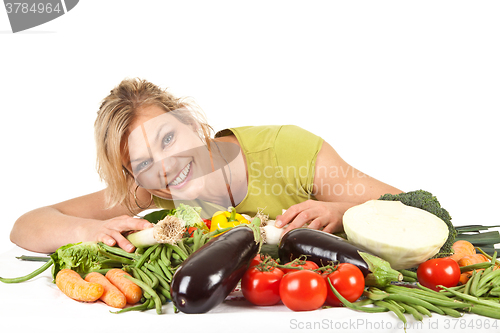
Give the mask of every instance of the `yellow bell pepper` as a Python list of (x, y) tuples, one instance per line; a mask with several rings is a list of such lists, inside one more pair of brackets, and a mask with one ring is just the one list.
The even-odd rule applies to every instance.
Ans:
[(213, 214), (213, 218), (212, 216), (210, 231), (231, 227), (234, 227), (243, 223), (251, 223), (241, 215), (237, 213), (234, 207), (229, 207), (227, 211), (219, 211)]

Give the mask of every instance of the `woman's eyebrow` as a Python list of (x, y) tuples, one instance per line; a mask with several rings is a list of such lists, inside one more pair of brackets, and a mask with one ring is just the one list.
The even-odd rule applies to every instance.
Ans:
[(160, 126), (157, 132), (156, 136), (154, 140), (156, 140), (153, 142), (157, 143), (160, 138), (160, 136), (164, 129), (167, 128), (167, 129), (169, 128), (169, 124), (164, 124)]

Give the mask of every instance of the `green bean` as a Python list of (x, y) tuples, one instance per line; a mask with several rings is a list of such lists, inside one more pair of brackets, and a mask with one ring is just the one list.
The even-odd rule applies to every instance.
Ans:
[[(171, 265), (170, 264), (170, 260), (171, 252), (172, 250), (166, 246), (163, 246), (162, 249), (162, 251), (160, 255), (160, 261), (164, 263), (167, 266)], [(170, 251), (170, 255), (168, 255), (169, 249)]]
[(417, 310), (420, 313), (429, 317), (432, 317), (432, 313), (426, 308), (420, 305), (414, 304), (410, 305)]
[[(470, 305), (466, 303), (462, 302), (455, 301), (447, 299), (443, 299), (442, 297), (432, 296), (428, 292), (426, 296), (422, 293), (418, 294), (413, 294), (410, 292), (403, 291), (399, 289), (395, 289), (391, 287), (387, 287), (386, 289), (388, 292), (395, 291), (390, 295), (402, 295), (417, 298), (435, 305), (453, 308), (458, 308), (469, 307)], [(388, 299), (392, 299), (389, 296)]]
[(200, 243), (201, 239), (203, 233), (197, 229), (193, 234), (193, 241), (194, 239), (193, 247), (193, 251), (195, 251), (200, 247)]
[(217, 235), (225, 232), (233, 228), (231, 227), (226, 227), (228, 228), (217, 229), (206, 234), (203, 235), (207, 237), (207, 238), (211, 238)]
[(31, 279), (37, 276), (49, 268), (53, 264), (53, 260), (51, 259), (43, 265), (42, 266), (31, 273), (27, 275), (21, 277), (13, 278), (4, 278), (0, 277), (0, 281), (4, 283), (18, 283), (26, 281)]
[(494, 307), (498, 311), (499, 308), (500, 310), (500, 304), (487, 300), (482, 300), (474, 296), (458, 292), (450, 289), (443, 286), (439, 286), (442, 288), (446, 290), (450, 291), (456, 296), (460, 297), (460, 298), (474, 303), (477, 304)]
[(482, 271), (475, 271), (475, 275), (473, 272), (473, 276), (471, 278), (472, 281), (470, 287), (470, 294), (474, 296), (476, 296), (476, 293), (479, 281), (482, 275)]
[(479, 269), (483, 269), (487, 268), (491, 266), (491, 262), (480, 262), (482, 263), (478, 263), (465, 266), (461, 267), (460, 268), (461, 273), (463, 273), (469, 271), (473, 271)]
[(500, 311), (498, 311), (498, 309), (490, 307), (491, 306), (478, 305), (474, 305), (471, 309), (470, 307), (470, 312), (483, 316), (489, 317), (491, 318), (500, 319)]
[[(464, 294), (470, 295), (470, 289), (472, 282), (472, 276), (474, 276), (476, 272), (474, 271), (473, 270), (472, 275), (467, 282), (466, 281), (465, 287), (463, 291)], [(451, 294), (455, 296), (457, 295)]]
[(362, 306), (366, 305), (373, 304), (374, 300), (367, 298), (366, 299), (360, 300), (357, 301), (353, 303), (353, 305), (358, 306)]
[(487, 272), (483, 273), (482, 279), (479, 281), (478, 288), (480, 288), (484, 286), (491, 281), (493, 281), (495, 278), (500, 276), (500, 269), (498, 269), (493, 271)]
[(109, 311), (114, 314), (118, 314), (131, 311), (143, 311), (148, 309), (149, 305), (150, 302), (154, 304), (153, 300), (149, 299), (144, 302), (144, 303), (137, 305), (129, 307), (116, 311)]
[(160, 286), (168, 290), (170, 290), (170, 286), (168, 282), (164, 277), (159, 275), (155, 272), (150, 272), (154, 275), (155, 275), (159, 282), (159, 286)]
[[(431, 289), (424, 286), (419, 283), (417, 283), (417, 285), (421, 290), (429, 293), (437, 297), (438, 297), (449, 300), (448, 299), (450, 298), (446, 297), (453, 294), (449, 294), (448, 296), (447, 292), (443, 291), (436, 291)], [(460, 286), (463, 287), (465, 286)]]
[(386, 298), (388, 299), (392, 299), (398, 301), (405, 302), (411, 304), (415, 304), (420, 305), (432, 311), (443, 315), (444, 313), (442, 310), (433, 304), (422, 299), (411, 296), (412, 295), (401, 294), (397, 293), (399, 294), (391, 294)]
[(160, 260), (156, 262), (158, 263), (158, 264), (162, 270), (164, 274), (166, 279), (169, 281), (171, 281), (172, 277), (172, 274), (165, 263), (164, 264), (163, 260)]
[(377, 301), (373, 303), (375, 304), (375, 305), (380, 307), (384, 307), (391, 311), (395, 313), (400, 320), (404, 322), (405, 328), (407, 322), (406, 318), (399, 308), (390, 303), (386, 301)]
[(167, 303), (167, 299), (163, 294), (159, 293), (157, 293), (161, 301), (162, 305)]
[(161, 272), (161, 268), (157, 267), (154, 265), (150, 263), (146, 263), (143, 265), (151, 271), (156, 272), (159, 276), (163, 275), (163, 272)]
[(135, 266), (136, 268), (140, 268), (148, 259), (152, 252), (155, 251), (159, 244), (155, 244), (147, 249), (141, 257), (136, 263)]
[(412, 306), (406, 303), (402, 302), (398, 303), (406, 310), (404, 311), (412, 315), (416, 320), (421, 321), (423, 320), (423, 317), (421, 313), (416, 309)]
[(100, 260), (100, 264), (101, 268), (121, 268), (123, 265), (122, 261), (120, 261), (113, 259), (106, 259), (101, 261)]
[(141, 269), (149, 278), (151, 280), (151, 284), (149, 284), (152, 289), (156, 289), (159, 283), (159, 279), (147, 268), (143, 266)]
[[(147, 274), (142, 271), (142, 269), (131, 267), (131, 272), (133, 277), (146, 283), (149, 285), (153, 284), (152, 283), (152, 281)], [(151, 299), (151, 295), (146, 292), (144, 292), (143, 297), (147, 299)]]
[(166, 278), (166, 276), (163, 271), (159, 263), (160, 260), (158, 260), (150, 264), (153, 266), (155, 274), (162, 276), (165, 280)]
[(182, 241), (179, 242), (175, 244), (177, 245), (172, 245), (174, 251), (178, 253), (182, 260), (186, 260), (189, 255)]
[(176, 252), (173, 252), (171, 257), (173, 260), (180, 261), (182, 260), (181, 256)]
[(135, 253), (130, 253), (118, 247), (106, 245), (105, 243), (100, 242), (98, 243), (100, 247), (108, 252), (116, 254), (120, 256), (128, 258), (134, 260), (136, 260), (140, 258), (140, 256)]
[(154, 252), (151, 255), (149, 259), (150, 262), (153, 262), (157, 260), (157, 259), (160, 255), (162, 250), (163, 244), (159, 244), (156, 248)]
[(402, 286), (392, 285), (390, 287), (386, 288), (386, 291), (391, 292), (395, 292), (397, 293), (399, 291), (412, 293), (416, 295), (422, 295), (427, 296), (436, 297), (440, 298), (444, 300), (448, 300), (448, 296), (443, 295), (438, 292), (417, 284), (418, 287), (419, 285), (419, 289), (414, 288), (410, 288)]
[(167, 299), (171, 300), (171, 295), (169, 291), (170, 290), (168, 290), (164, 288), (160, 285), (159, 287), (158, 285), (157, 291), (167, 298)]
[(15, 258), (17, 259), (25, 261), (34, 261), (47, 262), (51, 260), (50, 256), (30, 256), (22, 255), (18, 257)]
[(476, 291), (476, 295), (474, 296), (480, 297), (485, 294), (490, 290), (490, 286), (487, 285), (477, 289)]
[(405, 312), (405, 308), (402, 306), (397, 302), (393, 300), (385, 300), (386, 302), (391, 304), (397, 307), (400, 311), (404, 313)]
[(410, 271), (411, 270), (402, 269), (398, 271), (404, 276), (413, 277), (411, 278), (417, 279), (417, 275), (416, 272)]
[(385, 312), (388, 310), (385, 308), (376, 306), (374, 307), (368, 307), (358, 306), (353, 303), (350, 302), (341, 295), (335, 288), (332, 283), (330, 279), (327, 279), (330, 288), (337, 298), (341, 301), (344, 306), (354, 310), (358, 310), (360, 311), (372, 313), (379, 312)]
[(141, 269), (143, 268), (135, 268), (136, 271), (138, 276), (140, 276), (136, 279), (138, 279), (148, 284), (148, 285), (152, 285), (153, 283), (153, 282), (149, 276)]
[(454, 309), (447, 307), (440, 307), (441, 310), (447, 315), (451, 316), (455, 318), (460, 318), (462, 316), (461, 313)]
[(136, 254), (140, 257), (145, 252), (146, 248), (142, 247), (138, 247), (140, 248), (136, 248), (135, 253)]
[(365, 296), (372, 300), (382, 300), (388, 296), (389, 296), (389, 294), (385, 292), (381, 292), (374, 290), (371, 288), (369, 289), (364, 291), (363, 294)]
[(143, 289), (143, 290), (151, 295), (155, 305), (157, 314), (161, 314), (162, 312), (162, 305), (161, 300), (156, 292), (147, 284), (140, 280), (139, 280), (127, 275), (124, 275), (125, 277), (133, 282)]
[(402, 281), (405, 282), (417, 282), (418, 280), (414, 278), (407, 276), (403, 275), (403, 277)]
[(99, 249), (99, 252), (103, 255), (110, 259), (114, 260), (121, 263), (121, 264), (128, 265), (134, 264), (134, 261), (128, 258), (123, 257), (107, 251), (103, 249)]

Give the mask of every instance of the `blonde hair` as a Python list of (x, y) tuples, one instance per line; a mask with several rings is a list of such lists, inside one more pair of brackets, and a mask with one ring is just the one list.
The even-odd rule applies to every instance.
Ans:
[(134, 188), (134, 178), (123, 164), (124, 157), (128, 157), (128, 150), (126, 136), (137, 112), (143, 107), (155, 105), (167, 112), (182, 109), (186, 111), (172, 113), (180, 121), (186, 124), (195, 124), (201, 139), (208, 145), (211, 139), (212, 127), (208, 125), (202, 112), (196, 104), (186, 98), (176, 98), (169, 92), (143, 79), (125, 79), (116, 87), (110, 93), (101, 103), (94, 126), (97, 157), (97, 170), (100, 177), (108, 186), (106, 193), (106, 206), (110, 208), (123, 203), (132, 213), (134, 209), (130, 199)]

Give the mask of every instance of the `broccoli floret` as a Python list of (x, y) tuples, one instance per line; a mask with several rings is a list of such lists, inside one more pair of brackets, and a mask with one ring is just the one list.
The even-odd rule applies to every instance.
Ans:
[(448, 238), (438, 253), (435, 257), (442, 257), (447, 256), (453, 253), (452, 248), (457, 232), (451, 221), (451, 216), (440, 204), (436, 197), (429, 192), (422, 190), (413, 191), (395, 195), (389, 194), (382, 195), (378, 200), (395, 201), (399, 201), (406, 205), (422, 209), (431, 213), (442, 219), (448, 225), (449, 233)]

